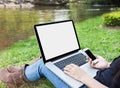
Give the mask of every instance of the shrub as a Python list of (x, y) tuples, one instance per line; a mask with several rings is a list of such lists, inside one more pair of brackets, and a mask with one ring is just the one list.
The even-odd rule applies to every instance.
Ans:
[(116, 12), (115, 12), (104, 14), (103, 17), (104, 21), (104, 25), (109, 26), (120, 26), (120, 11)]
[(110, 0), (86, 0), (86, 2), (92, 5), (98, 4), (103, 5), (110, 5), (111, 4)]

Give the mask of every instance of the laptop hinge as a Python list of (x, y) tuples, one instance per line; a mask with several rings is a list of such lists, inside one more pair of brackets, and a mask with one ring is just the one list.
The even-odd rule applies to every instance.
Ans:
[(68, 53), (65, 54), (54, 58), (50, 60), (52, 62), (60, 59), (71, 55), (76, 53), (80, 50), (75, 50), (75, 51)]

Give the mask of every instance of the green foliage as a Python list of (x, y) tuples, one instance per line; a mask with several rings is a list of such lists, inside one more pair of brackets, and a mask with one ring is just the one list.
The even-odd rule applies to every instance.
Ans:
[(86, 0), (87, 3), (94, 5), (95, 4), (99, 4), (104, 5), (111, 4), (110, 0), (109, 1), (107, 0)]
[(120, 8), (116, 8), (117, 11), (120, 11)]
[(120, 55), (120, 47), (119, 49), (120, 45), (120, 30), (114, 29), (115, 30), (111, 30), (113, 31), (103, 28), (102, 29), (100, 25), (104, 23), (103, 22), (102, 17), (97, 17), (95, 18), (89, 19), (81, 23), (77, 23), (76, 26), (79, 39), (80, 43), (82, 48), (86, 48), (87, 47), (91, 49), (94, 53), (102, 56), (108, 60), (109, 61), (111, 61), (115, 58), (113, 57), (118, 57), (116, 56)]
[(104, 14), (103, 17), (104, 21), (104, 25), (111, 26), (120, 26), (120, 11), (116, 12), (115, 12)]

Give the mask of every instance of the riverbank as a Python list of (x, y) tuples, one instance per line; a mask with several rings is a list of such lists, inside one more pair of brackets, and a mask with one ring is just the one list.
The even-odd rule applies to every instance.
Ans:
[[(87, 47), (91, 49), (94, 52), (92, 53), (98, 54), (102, 56), (108, 60), (108, 61), (112, 61), (114, 57), (118, 56), (120, 51), (120, 34), (120, 30), (107, 30), (104, 28), (100, 28), (100, 26), (103, 22), (102, 17), (100, 16), (98, 17), (94, 17), (96, 18), (89, 19), (80, 23), (75, 23), (76, 30), (78, 35), (78, 40), (79, 38), (80, 44), (82, 49)], [(33, 36), (24, 41), (21, 41), (17, 43), (11, 47), (5, 50), (0, 52), (0, 68), (6, 67), (6, 66), (11, 64), (13, 65), (20, 66), (26, 63), (31, 63), (34, 58), (40, 56), (40, 54), (38, 44), (35, 36)], [(40, 85), (37, 87), (35, 88), (54, 88), (50, 82), (47, 80), (43, 79), (40, 81)], [(4, 86), (0, 81), (0, 88), (5, 88), (5, 84)], [(34, 88), (32, 87), (27, 87), (30, 88)]]
[(14, 9), (19, 8), (31, 8), (35, 6), (31, 3), (26, 3), (16, 4), (12, 2), (10, 3), (0, 4), (0, 8), (10, 8)]

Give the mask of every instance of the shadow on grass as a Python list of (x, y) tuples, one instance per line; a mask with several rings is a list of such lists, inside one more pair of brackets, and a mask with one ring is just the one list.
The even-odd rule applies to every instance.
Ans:
[[(41, 79), (35, 82), (27, 83), (24, 84), (20, 87), (14, 87), (17, 88), (54, 88), (54, 87), (50, 82), (50, 81), (44, 78), (41, 78)], [(0, 82), (0, 87), (3, 88), (8, 88), (7, 85), (2, 82)]]

